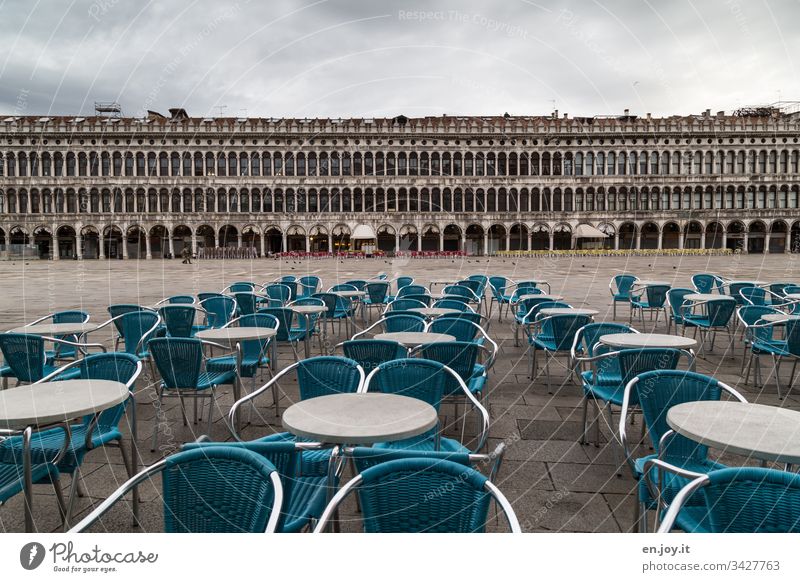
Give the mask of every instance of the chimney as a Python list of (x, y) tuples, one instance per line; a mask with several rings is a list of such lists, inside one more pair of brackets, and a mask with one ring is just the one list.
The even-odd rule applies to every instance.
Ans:
[(629, 116), (629, 110), (630, 109), (626, 108), (624, 110), (624, 116)]
[(710, 108), (708, 109), (706, 109), (704, 113), (704, 117), (709, 118), (710, 116), (711, 111)]
[(556, 119), (558, 118), (559, 113), (557, 109), (555, 109), (553, 114), (553, 118)]
[(568, 113), (564, 113), (563, 115), (563, 119), (566, 119), (564, 120), (568, 119)]
[(647, 113), (646, 114), (646, 118), (647, 120), (651, 120), (651, 113), (649, 112)]
[(716, 112), (716, 116), (719, 118), (721, 118), (725, 116), (725, 112), (724, 110)]

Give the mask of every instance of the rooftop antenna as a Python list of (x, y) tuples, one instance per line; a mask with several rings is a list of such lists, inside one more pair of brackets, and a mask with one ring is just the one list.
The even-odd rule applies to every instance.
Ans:
[(217, 106), (214, 106), (215, 109), (217, 109), (218, 117), (222, 117), (224, 113), (224, 112), (227, 108), (227, 105), (221, 105)]

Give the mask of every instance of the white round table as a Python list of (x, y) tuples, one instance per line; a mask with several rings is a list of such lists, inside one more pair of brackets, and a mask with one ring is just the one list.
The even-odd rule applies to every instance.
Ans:
[[(306, 325), (305, 326), (308, 331), (311, 327), (311, 316), (315, 314), (321, 314), (327, 310), (326, 306), (314, 305), (290, 305), (287, 307), (294, 312), (304, 317)], [(310, 357), (310, 341), (311, 333), (306, 333), (304, 339), (304, 344), (305, 356), (306, 358)]]
[(444, 308), (424, 307), (422, 308), (411, 308), (409, 311), (415, 312), (420, 314), (429, 319), (434, 319), (441, 316), (460, 313), (457, 309)]
[(800, 293), (790, 293), (785, 295), (788, 298), (794, 300), (800, 300)]
[(723, 300), (729, 301), (733, 298), (728, 295), (705, 293), (695, 293), (691, 294), (687, 294), (684, 298), (686, 300), (696, 302)]
[(667, 424), (678, 433), (701, 444), (719, 449), (725, 452), (738, 454), (762, 460), (788, 464), (800, 464), (800, 412), (778, 407), (731, 401), (698, 401), (679, 404), (669, 409), (667, 416)]
[(13, 333), (23, 333), (44, 336), (49, 336), (82, 335), (98, 329), (96, 324), (75, 322), (73, 323), (43, 323), (15, 328), (10, 331)]
[(388, 332), (374, 335), (375, 339), (394, 341), (406, 347), (415, 347), (421, 345), (432, 343), (448, 342), (455, 341), (455, 337), (448, 334), (424, 332)]
[(663, 348), (690, 349), (696, 347), (697, 343), (696, 339), (681, 336), (665, 334), (649, 333), (621, 333), (617, 334), (610, 334), (604, 335), (599, 338), (600, 343), (613, 347), (622, 349), (641, 348)]
[(633, 286), (643, 287), (654, 286), (671, 286), (671, 283), (666, 281), (650, 280), (638, 280), (633, 283)]
[(350, 290), (344, 290), (342, 291), (332, 291), (331, 293), (335, 294), (342, 297), (349, 298), (358, 298), (362, 297), (366, 295), (366, 291)]
[(418, 435), (435, 427), (439, 421), (435, 409), (424, 401), (400, 395), (377, 393), (349, 393), (323, 396), (302, 401), (292, 405), (284, 413), (282, 419), (283, 427), (292, 434), (326, 443), (358, 445), (367, 445), (377, 442), (400, 440)]
[(545, 308), (538, 311), (538, 313), (544, 316), (561, 315), (585, 315), (592, 316), (597, 315), (600, 311), (589, 308)]
[(519, 301), (523, 301), (527, 299), (538, 298), (547, 301), (559, 301), (563, 300), (563, 296), (559, 295), (549, 294), (526, 294), (519, 297)]
[[(29, 428), (39, 429), (71, 421), (89, 414), (96, 414), (121, 403), (130, 397), (130, 392), (124, 383), (105, 380), (96, 380), (76, 379), (16, 387), (0, 391), (0, 429), (23, 431)], [(24, 463), (24, 492), (27, 502), (24, 507), (26, 532), (33, 531), (32, 500), (32, 493), (27, 485), (31, 482), (30, 463)], [(24, 458), (29, 458), (30, 450), (27, 446), (23, 452)], [(132, 455), (135, 459), (138, 452)]]
[(785, 322), (791, 320), (795, 320), (800, 319), (800, 315), (789, 314), (779, 313), (769, 313), (761, 316), (760, 320), (761, 319), (768, 322)]

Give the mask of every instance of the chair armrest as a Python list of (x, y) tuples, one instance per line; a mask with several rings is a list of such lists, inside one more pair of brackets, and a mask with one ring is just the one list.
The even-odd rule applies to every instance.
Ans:
[(708, 475), (701, 475), (682, 488), (669, 506), (667, 511), (662, 521), (657, 530), (658, 534), (669, 533), (673, 527), (681, 509), (688, 500), (696, 491), (709, 482)]

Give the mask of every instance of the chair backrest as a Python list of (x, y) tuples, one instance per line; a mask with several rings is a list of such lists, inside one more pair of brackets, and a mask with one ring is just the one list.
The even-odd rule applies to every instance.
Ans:
[(52, 314), (52, 320), (54, 324), (63, 323), (85, 323), (89, 321), (90, 317), (88, 312), (77, 310), (68, 310), (66, 311), (60, 311)]
[(477, 325), (482, 326), (482, 323), (485, 318), (480, 314), (474, 311), (460, 311), (462, 312), (448, 314), (443, 316), (452, 319), (460, 319), (470, 321)]
[(149, 341), (148, 347), (166, 388), (196, 388), (200, 374), (203, 361), (202, 344), (201, 340), (194, 338), (168, 337), (166, 338), (154, 338)]
[(684, 315), (681, 309), (686, 303), (685, 295), (698, 293), (695, 290), (686, 288), (672, 288), (667, 293), (667, 299), (673, 318), (680, 321)]
[(158, 312), (162, 319), (166, 328), (168, 337), (181, 337), (186, 338), (191, 337), (197, 311), (193, 306), (181, 305), (167, 305), (159, 308)]
[(544, 309), (567, 309), (572, 307), (568, 303), (561, 301), (546, 300), (534, 305), (528, 315), (527, 320), (532, 321), (544, 316), (540, 312)]
[(604, 335), (623, 333), (635, 333), (635, 330), (625, 324), (613, 323), (599, 322), (597, 323), (590, 323), (582, 327), (577, 333), (575, 337), (576, 347), (580, 346), (583, 352), (586, 356), (591, 357), (610, 350), (598, 346), (600, 337)]
[(488, 278), (488, 282), (493, 296), (496, 299), (502, 299), (505, 293), (505, 289), (507, 285), (507, 278), (500, 276), (493, 276)]
[(357, 361), (348, 358), (335, 356), (319, 356), (302, 360), (297, 363), (296, 373), (298, 380), (299, 391), (301, 400), (305, 400), (321, 396), (344, 393), (354, 393), (359, 390), (364, 379), (363, 371)]
[(427, 307), (425, 303), (417, 299), (409, 298), (403, 298), (401, 299), (396, 299), (390, 303), (389, 303), (387, 308), (389, 312), (394, 311), (406, 311), (410, 309), (417, 308), (422, 308)]
[(222, 293), (214, 292), (201, 292), (197, 294), (198, 301), (201, 303), (207, 299), (214, 297), (220, 297), (227, 296)]
[[(257, 312), (258, 313), (241, 316), (235, 321), (241, 327), (255, 327), (275, 329), (279, 329), (280, 324), (278, 319), (273, 315), (267, 313)], [(246, 340), (241, 342), (243, 357), (255, 359), (264, 355), (271, 338), (264, 339)]]
[(542, 322), (542, 333), (549, 337), (557, 351), (569, 350), (572, 347), (575, 336), (581, 328), (592, 322), (592, 317), (587, 315), (565, 314), (560, 315), (546, 316)]
[(358, 289), (354, 285), (346, 283), (338, 284), (331, 287), (328, 292), (347, 291), (357, 291)]
[(322, 300), (326, 308), (325, 317), (332, 318), (338, 313), (342, 313), (350, 310), (352, 303), (350, 298), (343, 297), (331, 292), (325, 292), (321, 293), (315, 293), (312, 297)]
[(446, 315), (438, 318), (432, 321), (429, 326), (428, 331), (435, 333), (439, 333), (451, 335), (459, 342), (473, 342), (480, 333), (480, 326), (468, 319)]
[(404, 287), (410, 285), (414, 283), (414, 278), (409, 276), (399, 276), (396, 280), (396, 288), (398, 291)]
[(773, 338), (774, 326), (758, 327), (753, 328), (750, 326), (767, 324), (767, 322), (762, 319), (764, 315), (774, 313), (781, 313), (778, 309), (768, 306), (743, 305), (737, 309), (737, 316), (746, 328), (752, 328), (747, 331), (747, 339), (766, 340), (770, 340)]
[(235, 299), (229, 296), (219, 294), (200, 301), (200, 307), (208, 312), (209, 325), (214, 328), (220, 328), (226, 325), (233, 317), (236, 311), (237, 307)]
[(384, 462), (413, 458), (426, 458), (450, 461), (468, 467), (473, 464), (469, 453), (463, 452), (433, 451), (383, 448), (360, 446), (347, 449), (346, 454), (354, 460), (356, 471), (360, 473), (371, 467)]
[(444, 287), (443, 292), (444, 295), (459, 297), (462, 297), (472, 301), (476, 300), (476, 295), (474, 291), (469, 287), (459, 284), (455, 285), (449, 285)]
[[(103, 353), (88, 355), (80, 361), (80, 375), (82, 379), (97, 379), (114, 381), (124, 383), (130, 390), (141, 371), (141, 364), (138, 358), (130, 354), (118, 352), (114, 353)], [(98, 418), (98, 426), (104, 428), (112, 428), (117, 427), (124, 413), (129, 400), (125, 400), (123, 403), (103, 411)], [(87, 415), (83, 420), (87, 427), (92, 420), (94, 415)]]
[(783, 295), (790, 294), (800, 293), (800, 285), (788, 284), (790, 285), (786, 285), (783, 289)]
[(706, 303), (706, 307), (710, 326), (714, 327), (720, 327), (727, 326), (737, 308), (737, 302), (732, 298), (720, 298)]
[(771, 293), (780, 297), (783, 297), (785, 292), (786, 287), (791, 286), (797, 286), (791, 283), (783, 282), (777, 282), (769, 284), (769, 289)]
[(43, 378), (46, 359), (44, 339), (37, 335), (18, 333), (0, 333), (0, 346), (6, 365), (10, 367), (13, 374), (21, 383), (33, 383)]
[(239, 315), (248, 315), (256, 312), (257, 308), (258, 295), (251, 292), (234, 292), (233, 296), (237, 304), (238, 311)]
[(114, 326), (118, 333), (122, 334), (121, 319), (115, 319), (120, 315), (131, 312), (146, 311), (143, 307), (137, 304), (114, 304), (108, 306), (107, 310), (111, 318), (114, 319)]
[(252, 282), (234, 282), (226, 289), (232, 293), (237, 293), (242, 292), (249, 293), (254, 291), (256, 284)]
[(362, 291), (364, 291), (366, 286), (367, 282), (366, 280), (350, 280), (345, 282), (345, 284), (348, 284), (354, 286), (357, 290)]
[(800, 356), (800, 325), (798, 325), (798, 320), (793, 319), (786, 322), (786, 335), (787, 349), (793, 356)]
[(623, 299), (626, 299), (630, 297), (630, 291), (633, 285), (637, 281), (637, 277), (631, 274), (620, 274), (612, 277), (612, 284), (616, 290), (616, 295)]
[(667, 298), (667, 294), (671, 287), (668, 285), (648, 285), (645, 290), (648, 306), (652, 308), (659, 308), (664, 306)]
[(273, 513), (282, 509), (275, 501), (283, 498), (280, 482), (272, 478), (277, 472), (275, 467), (261, 455), (241, 448), (226, 446), (207, 446), (179, 452), (167, 458), (162, 475), (162, 488), (164, 508), (164, 531), (170, 533), (263, 533), (267, 528)]
[(386, 333), (405, 332), (421, 332), (425, 330), (425, 319), (421, 315), (405, 314), (394, 314), (388, 313), (379, 321)]
[(764, 288), (753, 286), (748, 286), (740, 289), (739, 294), (746, 304), (755, 305), (766, 305), (766, 292)]
[[(466, 384), (473, 375), (475, 366), (481, 347), (477, 344), (470, 341), (456, 341), (452, 342), (440, 342), (422, 345), (418, 350), (419, 356), (423, 358), (441, 363), (455, 371)], [(447, 373), (444, 390), (444, 396), (462, 393), (462, 389), (456, 379)]]
[(385, 303), (389, 292), (389, 284), (386, 282), (370, 282), (365, 285), (365, 290), (367, 294), (367, 297), (372, 304), (380, 304)]
[(510, 298), (512, 302), (518, 302), (521, 297), (528, 295), (541, 295), (545, 292), (531, 283), (526, 284), (519, 284), (514, 287), (514, 290)]
[(321, 284), (321, 279), (317, 276), (303, 276), (298, 281), (299, 286), (302, 288), (302, 292), (299, 295), (306, 297), (310, 296), (318, 292)]
[(123, 352), (140, 357), (147, 351), (147, 343), (154, 335), (161, 317), (155, 312), (147, 310), (124, 312), (115, 322), (119, 327), (121, 336), (123, 340)]
[(742, 297), (741, 291), (746, 288), (753, 287), (755, 286), (749, 282), (733, 282), (728, 287), (728, 291), (730, 296), (734, 297), (739, 305), (745, 305), (746, 303), (743, 296)]
[[(683, 353), (678, 349), (668, 348), (634, 348), (619, 350), (616, 357), (622, 377), (621, 386), (625, 386), (635, 377), (649, 371), (675, 370)], [(639, 402), (632, 399), (631, 404)]]
[[(361, 481), (357, 490), (363, 514), (364, 531), (368, 533), (402, 532), (411, 533), (427, 532), (434, 533), (476, 533), (484, 531), (491, 497), (486, 490), (487, 477), (472, 468), (451, 461), (436, 459), (415, 458), (390, 461), (373, 466), (360, 474)], [(419, 492), (431, 492), (427, 496)]]
[(348, 340), (342, 343), (344, 355), (348, 358), (357, 362), (368, 373), (382, 363), (398, 359), (407, 357), (407, 351), (403, 346), (396, 342), (388, 340), (366, 339), (360, 339), (358, 340)]
[(403, 358), (379, 364), (371, 373), (367, 380), (366, 391), (396, 394), (418, 399), (428, 403), (438, 411), (444, 394), (447, 373), (442, 363), (421, 358)]
[(397, 294), (397, 298), (403, 297), (407, 295), (428, 294), (428, 290), (422, 285), (416, 284), (410, 284), (402, 287), (398, 290)]
[(478, 294), (482, 295), (485, 289), (488, 284), (489, 279), (486, 275), (478, 274), (474, 274), (467, 277), (467, 280), (475, 281), (479, 282), (480, 285), (478, 289)]
[(467, 279), (456, 282), (458, 286), (464, 286), (470, 288), (476, 295), (480, 296), (479, 292), (482, 288), (481, 282), (477, 280)]
[(286, 275), (281, 277), (280, 276), (279, 282), (284, 283), (289, 283), (294, 282), (297, 280), (296, 276), (292, 275)]
[(524, 317), (536, 306), (545, 302), (551, 302), (552, 299), (544, 297), (537, 297), (533, 296), (519, 301), (516, 308), (516, 318), (520, 320)]
[(400, 301), (409, 300), (414, 300), (419, 301), (426, 305), (426, 306), (430, 306), (434, 299), (430, 295), (420, 294), (410, 294), (412, 295), (407, 295), (403, 297)]
[(285, 305), (290, 301), (291, 293), (290, 287), (283, 283), (269, 284), (265, 287), (264, 292), (270, 299), (280, 301), (281, 305)]
[(174, 295), (166, 298), (165, 302), (170, 305), (185, 305), (194, 304), (195, 300), (194, 296), (190, 295)]
[(705, 484), (692, 496), (702, 498), (702, 506), (708, 509), (701, 521), (702, 530), (713, 533), (800, 533), (800, 475), (790, 472), (754, 467), (735, 467), (709, 472), (704, 480)]
[(712, 292), (715, 287), (719, 287), (720, 279), (715, 275), (707, 273), (699, 273), (701, 274), (696, 274), (691, 277), (692, 283), (697, 293), (707, 294)]

